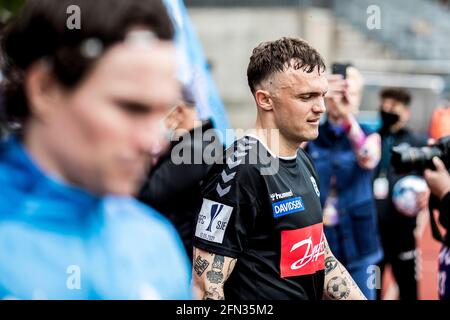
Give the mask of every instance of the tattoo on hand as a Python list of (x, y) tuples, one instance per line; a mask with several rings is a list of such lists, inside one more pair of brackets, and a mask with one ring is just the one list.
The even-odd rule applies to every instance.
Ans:
[(327, 290), (329, 297), (333, 299), (340, 300), (348, 298), (349, 294), (350, 294), (350, 290), (345, 279), (341, 277), (333, 277), (327, 284)]
[(199, 277), (201, 276), (209, 265), (210, 264), (206, 259), (202, 259), (201, 256), (197, 256), (197, 257), (194, 263), (194, 270)]
[(325, 275), (327, 274), (336, 268), (338, 264), (338, 262), (332, 255), (331, 257), (327, 257), (325, 260)]

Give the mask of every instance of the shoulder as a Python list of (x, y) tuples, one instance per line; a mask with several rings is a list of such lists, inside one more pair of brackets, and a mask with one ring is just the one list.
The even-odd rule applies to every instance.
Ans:
[(235, 141), (226, 151), (220, 164), (215, 164), (212, 170), (209, 171), (208, 177), (205, 181), (203, 192), (206, 197), (212, 197), (218, 199), (225, 199), (229, 198), (232, 202), (245, 195), (241, 192), (246, 190), (247, 196), (251, 196), (252, 192), (259, 184), (261, 175), (261, 171), (263, 164), (262, 154), (264, 150), (260, 148), (257, 140), (250, 137), (245, 137)]
[(222, 162), (216, 165), (216, 171), (225, 171), (228, 173), (236, 173), (236, 177), (240, 177), (244, 178), (258, 173), (258, 169), (263, 165), (265, 158), (267, 158), (267, 153), (263, 147), (260, 144), (257, 139), (246, 136), (237, 140), (229, 147), (225, 151), (222, 160)]

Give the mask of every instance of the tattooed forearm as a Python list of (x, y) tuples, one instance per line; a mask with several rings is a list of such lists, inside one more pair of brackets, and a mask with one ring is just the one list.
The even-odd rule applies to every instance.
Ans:
[(194, 247), (193, 276), (195, 284), (194, 290), (196, 290), (197, 297), (203, 299), (224, 300), (224, 284), (233, 270), (237, 260), (232, 258), (207, 252)]
[(201, 256), (197, 256), (195, 260), (193, 268), (194, 268), (194, 270), (199, 277), (201, 276), (209, 265), (210, 264), (206, 259), (202, 259)]
[(325, 271), (324, 294), (326, 298), (337, 300), (367, 300), (349, 273), (345, 268), (333, 255), (328, 245), (327, 241), (325, 241), (324, 251), (325, 255)]

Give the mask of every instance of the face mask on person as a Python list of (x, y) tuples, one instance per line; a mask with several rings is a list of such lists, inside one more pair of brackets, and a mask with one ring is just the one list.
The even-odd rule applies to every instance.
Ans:
[(385, 128), (389, 128), (396, 124), (400, 119), (400, 117), (399, 115), (394, 113), (386, 112), (382, 110), (381, 112), (380, 110), (380, 114), (382, 121), (382, 127)]

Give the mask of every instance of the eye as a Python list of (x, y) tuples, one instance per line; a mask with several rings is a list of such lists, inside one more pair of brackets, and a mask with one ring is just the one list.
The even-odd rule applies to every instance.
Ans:
[(126, 112), (130, 114), (137, 115), (141, 115), (145, 114), (149, 112), (149, 108), (146, 106), (138, 103), (126, 101), (116, 101), (116, 103), (119, 107), (121, 109)]
[(312, 94), (303, 94), (305, 95), (300, 95), (299, 98), (304, 101), (306, 101), (310, 100), (313, 96)]

